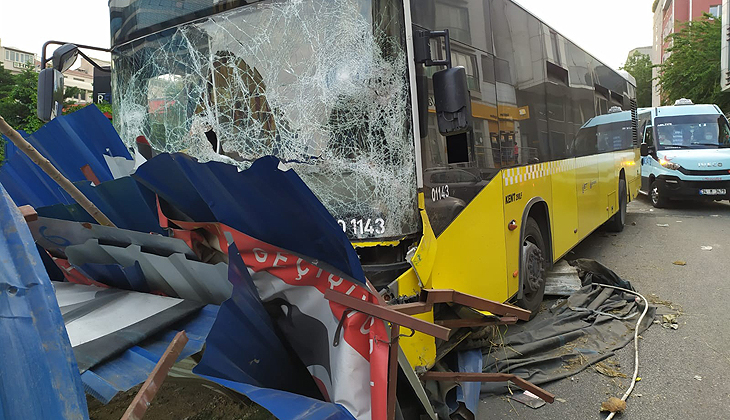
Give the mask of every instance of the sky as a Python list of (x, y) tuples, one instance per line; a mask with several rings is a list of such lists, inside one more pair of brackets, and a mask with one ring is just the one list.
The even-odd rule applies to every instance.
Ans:
[[(652, 25), (651, 0), (516, 0), (522, 5), (556, 30), (608, 65), (617, 68), (625, 62), (628, 52), (633, 48), (652, 45)], [(3, 46), (9, 46), (40, 54), (43, 43), (50, 40), (90, 45), (109, 48), (109, 37), (108, 0), (0, 0), (0, 39)], [(92, 56), (108, 60), (108, 54), (92, 52)]]

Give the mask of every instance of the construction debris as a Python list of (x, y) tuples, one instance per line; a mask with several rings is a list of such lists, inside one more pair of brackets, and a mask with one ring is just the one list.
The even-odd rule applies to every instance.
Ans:
[(613, 413), (620, 412), (624, 411), (627, 406), (626, 402), (622, 400), (615, 397), (610, 397), (608, 400), (601, 403), (601, 411), (608, 411)]
[[(615, 362), (600, 362), (593, 365), (593, 366), (596, 371), (608, 377), (614, 378), (618, 377), (623, 378), (627, 378), (627, 375), (620, 371), (619, 368)], [(609, 363), (611, 363), (615, 366), (609, 366)]]
[(582, 284), (577, 269), (569, 265), (567, 261), (561, 260), (550, 270), (546, 272), (545, 285), (545, 295), (569, 296), (582, 287)]

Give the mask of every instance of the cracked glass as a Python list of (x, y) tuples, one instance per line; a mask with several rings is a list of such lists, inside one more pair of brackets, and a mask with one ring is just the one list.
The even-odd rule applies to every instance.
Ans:
[(256, 158), (274, 154), (298, 173), (352, 239), (396, 237), (418, 232), (414, 145), (412, 136), (410, 100), (401, 3), (392, 1), (316, 0), (257, 2), (117, 46), (113, 62), (114, 124), (126, 144), (133, 145), (137, 136), (144, 135), (156, 149), (167, 152), (182, 151), (202, 161), (224, 161), (246, 169)]

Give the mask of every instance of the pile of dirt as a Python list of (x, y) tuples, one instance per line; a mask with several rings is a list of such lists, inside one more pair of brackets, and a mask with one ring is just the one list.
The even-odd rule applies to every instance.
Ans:
[[(195, 380), (170, 378), (168, 377), (153, 400), (145, 415), (145, 420), (270, 420), (277, 419), (266, 410), (252, 402), (243, 396), (206, 382)], [(118, 395), (107, 405), (103, 405), (93, 398), (87, 396), (88, 407), (91, 420), (119, 420), (133, 399), (140, 387), (138, 386), (129, 391)]]

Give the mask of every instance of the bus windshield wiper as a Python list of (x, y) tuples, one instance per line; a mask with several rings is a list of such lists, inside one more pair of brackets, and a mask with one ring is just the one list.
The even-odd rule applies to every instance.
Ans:
[(662, 150), (663, 149), (670, 148), (690, 148), (690, 146), (684, 145), (676, 145), (672, 144), (670, 145), (661, 145)]

